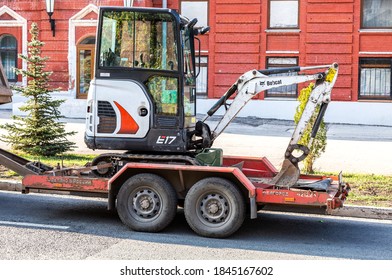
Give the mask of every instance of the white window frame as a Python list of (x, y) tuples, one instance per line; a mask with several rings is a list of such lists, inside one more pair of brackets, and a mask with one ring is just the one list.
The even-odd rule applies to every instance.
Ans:
[[(13, 68), (17, 68), (18, 66), (18, 60), (17, 62), (18, 54), (18, 41), (16, 37), (11, 34), (0, 34), (0, 43), (4, 37), (10, 37), (15, 40), (15, 46), (11, 48), (12, 47), (8, 46), (5, 48), (0, 48), (0, 53), (4, 53), (13, 54), (14, 56), (14, 65), (4, 65), (5, 61), (2, 61), (3, 65), (3, 68), (7, 76), (9, 82), (17, 82), (18, 78)], [(12, 77), (9, 77), (10, 73), (12, 73)]]
[(392, 58), (367, 58), (360, 58), (359, 65), (359, 82), (358, 97), (359, 99), (384, 100), (392, 100)]
[[(23, 55), (27, 55), (27, 37), (28, 33), (27, 28), (27, 19), (24, 18), (20, 15), (8, 7), (3, 5), (0, 9), (0, 16), (4, 14), (7, 14), (12, 18), (14, 19), (10, 20), (0, 20), (0, 28), (3, 27), (18, 27), (22, 28), (22, 53)], [(26, 71), (27, 69), (27, 61), (23, 60), (22, 61), (22, 69)], [(25, 86), (27, 85), (27, 77), (22, 77), (22, 85)]]
[[(383, 0), (363, 0), (361, 2), (361, 29), (392, 29), (392, 20), (391, 16), (392, 12), (392, 1), (382, 3), (389, 3), (390, 5), (390, 9), (386, 10), (380, 14), (380, 11), (381, 7), (377, 7), (377, 4), (382, 4), (379, 2)], [(373, 13), (374, 14), (372, 18), (377, 22), (372, 24), (374, 25), (370, 25), (370, 23), (365, 25), (365, 13), (366, 11), (373, 12)], [(383, 18), (389, 19), (389, 25), (385, 26), (380, 24), (380, 20), (384, 19)], [(365, 10), (367, 1), (371, 3), (373, 7), (371, 9), (369, 6), (368, 10)], [(368, 20), (371, 21), (371, 19)]]
[[(283, 86), (271, 89), (265, 92), (265, 97), (270, 98), (298, 98), (298, 87), (296, 84), (294, 85)], [(266, 65), (267, 69), (270, 68), (280, 68), (293, 67), (298, 66), (298, 61), (299, 61), (298, 57), (266, 57)], [(276, 76), (289, 75), (297, 75), (296, 71), (289, 74), (277, 74)], [(286, 90), (291, 89), (290, 93)], [(270, 76), (274, 76), (276, 75), (272, 75)]]
[[(299, 0), (269, 0), (268, 13), (268, 29), (299, 29)], [(288, 7), (289, 4), (296, 6), (297, 7)], [(278, 5), (282, 4), (283, 6)], [(295, 24), (293, 23), (295, 20)]]
[[(197, 18), (198, 20), (196, 27), (199, 27), (208, 26), (209, 10), (209, 1), (205, 0), (183, 0), (185, 1), (180, 1), (180, 14), (192, 20), (193, 18)], [(202, 4), (206, 6), (204, 7), (198, 8), (196, 4)], [(191, 7), (185, 7), (185, 3)]]
[(199, 62), (199, 57), (196, 57), (196, 71), (199, 71), (200, 68), (200, 72), (196, 80), (196, 93), (198, 97), (204, 97), (206, 98), (208, 94), (208, 56), (200, 56), (200, 60)]

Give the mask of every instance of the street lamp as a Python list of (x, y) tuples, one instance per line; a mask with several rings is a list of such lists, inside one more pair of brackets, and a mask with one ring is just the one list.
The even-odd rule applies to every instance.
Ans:
[(133, 7), (133, 4), (134, 0), (124, 0), (124, 7)]
[(53, 33), (53, 37), (55, 37), (55, 19), (52, 19), (52, 17), (54, 10), (54, 0), (46, 0), (46, 10), (49, 17), (50, 27), (51, 25), (51, 30)]

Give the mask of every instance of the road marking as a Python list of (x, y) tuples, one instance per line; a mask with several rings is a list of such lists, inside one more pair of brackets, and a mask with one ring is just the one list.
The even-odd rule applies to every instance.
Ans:
[(54, 229), (65, 230), (71, 228), (68, 226), (60, 226), (44, 224), (31, 223), (21, 222), (20, 222), (1, 221), (0, 220), (0, 225), (19, 226), (32, 227), (41, 228)]

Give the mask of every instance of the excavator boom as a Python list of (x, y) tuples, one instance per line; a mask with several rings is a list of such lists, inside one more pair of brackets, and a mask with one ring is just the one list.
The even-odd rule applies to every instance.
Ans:
[[(330, 65), (325, 65), (305, 67), (294, 67), (277, 69), (255, 70), (248, 71), (242, 75), (216, 103), (207, 113), (202, 122), (204, 122), (218, 110), (223, 104), (226, 109), (225, 113), (216, 126), (211, 132), (211, 143), (216, 139), (249, 101), (258, 94), (263, 91), (274, 88), (287, 85), (297, 84), (309, 81), (315, 81), (309, 99), (301, 117), (294, 131), (285, 153), (285, 158), (281, 170), (270, 183), (276, 186), (289, 188), (297, 182), (300, 174), (298, 166), (298, 163), (306, 158), (309, 153), (309, 148), (318, 131), (322, 119), (325, 113), (327, 106), (330, 101), (330, 94), (338, 75), (338, 64), (334, 63)], [(299, 143), (304, 132), (310, 125), (312, 127), (311, 138), (310, 142), (308, 146), (300, 145)], [(326, 69), (325, 71), (313, 74), (296, 75), (268, 76), (269, 75), (306, 71), (316, 69)], [(227, 100), (236, 93), (236, 95), (231, 103), (227, 105)], [(295, 156), (293, 153), (298, 150), (303, 153), (299, 156)]]

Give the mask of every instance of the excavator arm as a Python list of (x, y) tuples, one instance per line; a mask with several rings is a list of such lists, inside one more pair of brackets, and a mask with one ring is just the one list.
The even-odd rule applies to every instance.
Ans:
[[(283, 163), (281, 171), (272, 179), (271, 184), (280, 187), (291, 187), (297, 182), (300, 174), (298, 166), (299, 162), (305, 159), (309, 152), (309, 148), (318, 131), (322, 119), (325, 113), (327, 106), (330, 101), (330, 94), (338, 75), (338, 64), (334, 63), (331, 65), (325, 65), (305, 67), (296, 67), (260, 70), (254, 70), (247, 72), (238, 79), (207, 113), (203, 120), (199, 124), (199, 128), (210, 117), (224, 104), (226, 111), (214, 129), (209, 133), (202, 133), (204, 138), (208, 134), (211, 136), (209, 141), (204, 140), (205, 143), (212, 143), (218, 137), (241, 110), (251, 99), (261, 92), (270, 89), (282, 86), (302, 83), (309, 81), (315, 81), (306, 106), (298, 123), (294, 131), (285, 153), (285, 159)], [(327, 69), (323, 72), (313, 74), (278, 76), (267, 76), (273, 74), (283, 74), (285, 73), (307, 71), (316, 69)], [(302, 136), (308, 126), (312, 126), (311, 139), (307, 146), (299, 144)], [(236, 95), (231, 103), (227, 105), (227, 100), (236, 93)], [(299, 150), (303, 153), (298, 156), (294, 155), (294, 152)]]

